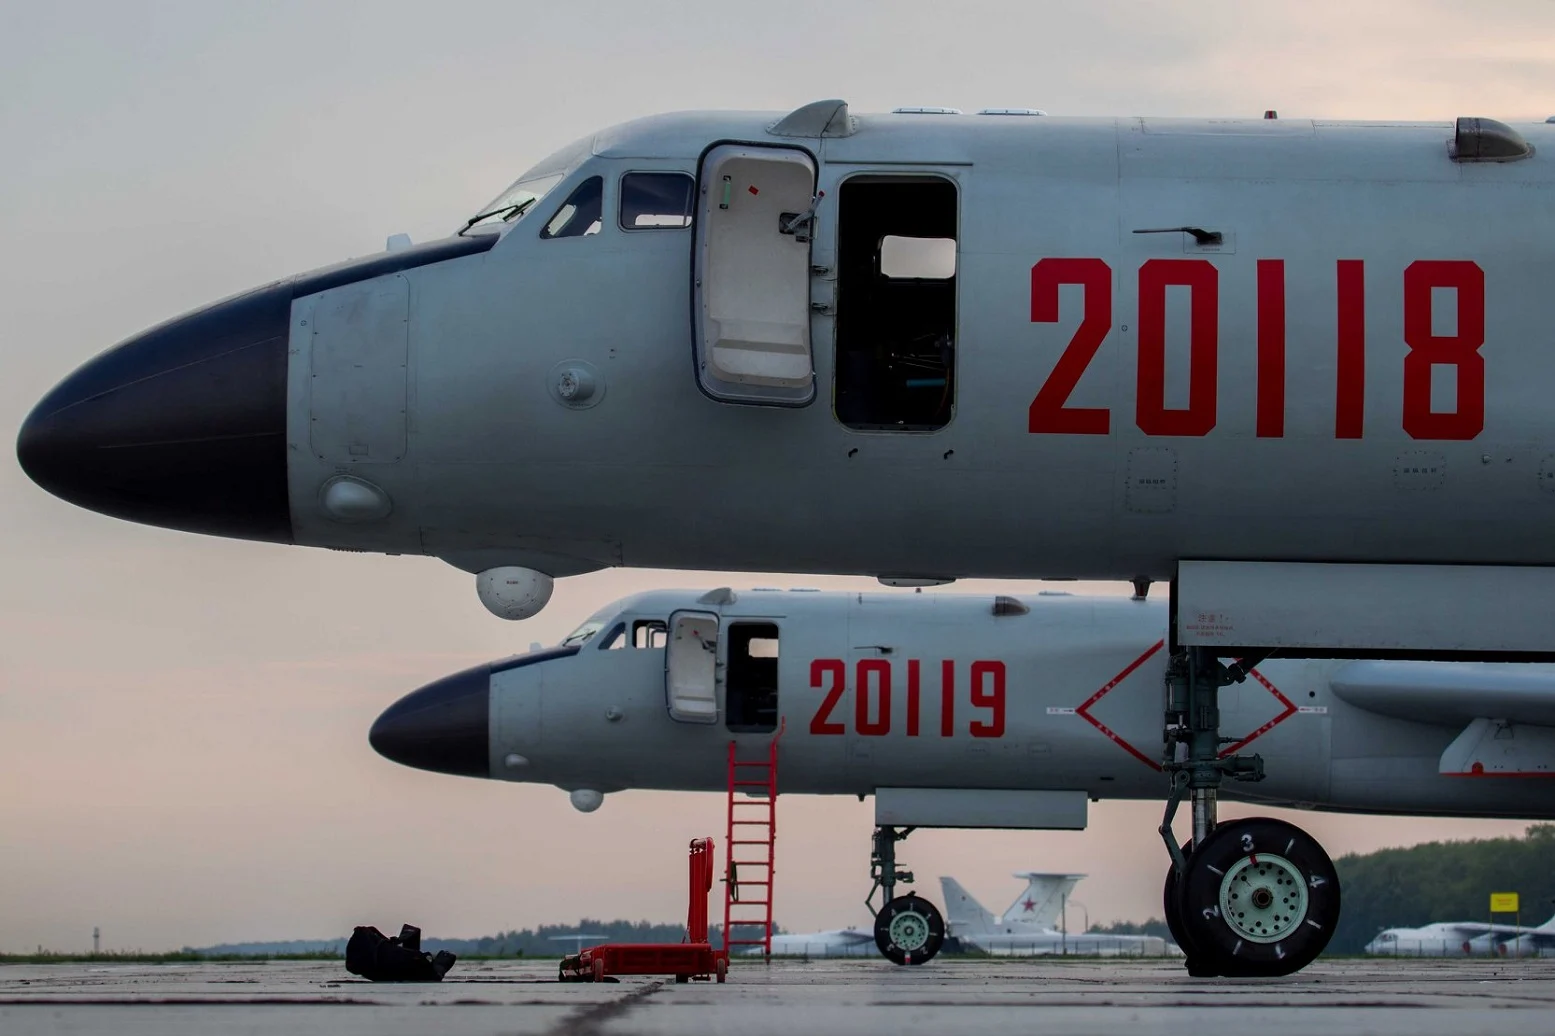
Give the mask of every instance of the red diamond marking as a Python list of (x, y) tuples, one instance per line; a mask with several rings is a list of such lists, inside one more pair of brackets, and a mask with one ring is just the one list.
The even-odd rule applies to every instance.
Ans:
[(1148, 766), (1158, 771), (1163, 769), (1158, 761), (1153, 760), (1090, 714), (1089, 710), (1164, 646), (1164, 640), (1160, 640), (1132, 662), (1076, 709), (1076, 714), (1083, 718), (1116, 744)]
[[(1163, 768), (1159, 761), (1153, 759), (1097, 719), (1089, 710), (1164, 646), (1164, 641), (1158, 641), (1121, 671), (1074, 711), (1121, 748), (1152, 769), (1159, 771)], [(1253, 669), (1250, 673), (1283, 707), (1283, 711), (1245, 737), (1223, 749), (1219, 754), (1219, 758), (1227, 758), (1265, 734), (1297, 712), (1297, 707), (1257, 670)]]
[(1279, 702), (1284, 706), (1284, 710), (1244, 738), (1225, 748), (1219, 754), (1220, 759), (1228, 757), (1268, 732), (1298, 711), (1295, 705), (1255, 668), (1249, 674), (1261, 684)]

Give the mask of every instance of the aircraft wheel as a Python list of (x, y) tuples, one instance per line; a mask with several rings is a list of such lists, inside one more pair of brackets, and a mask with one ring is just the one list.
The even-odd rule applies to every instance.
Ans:
[(881, 953), (889, 960), (898, 965), (917, 965), (930, 961), (939, 951), (945, 939), (945, 926), (941, 913), (932, 903), (911, 893), (889, 901), (877, 914), (874, 927), (875, 941)]
[(1179, 889), (1179, 922), (1194, 950), (1190, 954), (1190, 974), (1195, 954), (1201, 966), (1211, 966), (1226, 976), (1266, 977), (1292, 974), (1309, 964), (1328, 943), (1340, 914), (1340, 885), (1331, 860), (1317, 841), (1296, 826), (1270, 818), (1251, 818), (1221, 824), (1191, 855)]
[[(1177, 892), (1177, 871), (1174, 865), (1168, 864), (1163, 891), (1163, 909), (1165, 921), (1175, 943), (1187, 956), (1191, 956), (1192, 949), (1181, 921), (1180, 897)], [(1192, 840), (1183, 844), (1182, 851), (1185, 858), (1191, 856)]]
[[(1181, 899), (1178, 889), (1178, 873), (1175, 866), (1168, 865), (1163, 891), (1163, 911), (1166, 923), (1175, 943), (1184, 954), (1186, 970), (1191, 977), (1200, 978), (1215, 977), (1221, 973), (1214, 958), (1200, 953), (1192, 942), (1186, 929), (1182, 922)], [(1192, 840), (1181, 845), (1184, 857), (1191, 858)]]

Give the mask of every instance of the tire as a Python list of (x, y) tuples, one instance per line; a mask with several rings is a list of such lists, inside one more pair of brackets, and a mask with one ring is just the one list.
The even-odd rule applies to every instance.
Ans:
[(605, 962), (603, 958), (595, 957), (592, 962), (592, 981), (597, 982), (602, 982), (605, 978)]
[[(1178, 893), (1177, 870), (1175, 865), (1169, 864), (1166, 873), (1163, 891), (1163, 910), (1165, 921), (1175, 943), (1187, 957), (1193, 956), (1193, 947), (1181, 922), (1180, 897)], [(1182, 845), (1182, 852), (1185, 858), (1191, 857), (1192, 840)]]
[[(1168, 865), (1163, 891), (1163, 911), (1166, 923), (1176, 945), (1184, 954), (1184, 965), (1190, 977), (1199, 978), (1215, 977), (1221, 974), (1219, 963), (1213, 956), (1203, 954), (1193, 943), (1186, 928), (1182, 923), (1181, 898), (1178, 887), (1178, 873), (1175, 865)], [(1191, 840), (1182, 845), (1181, 850), (1186, 858), (1191, 858), (1193, 844)]]
[(1225, 976), (1268, 977), (1292, 974), (1309, 964), (1326, 946), (1337, 924), (1340, 908), (1340, 884), (1331, 860), (1318, 842), (1298, 827), (1272, 818), (1250, 818), (1219, 825), (1191, 855), (1179, 891), (1179, 921), (1202, 966), (1209, 965)]
[(728, 969), (728, 959), (720, 955), (715, 961), (715, 979), (717, 983), (725, 983)]
[(876, 944), (883, 956), (896, 965), (919, 965), (934, 958), (944, 943), (946, 927), (941, 912), (930, 902), (910, 893), (886, 903), (876, 916), (874, 928)]

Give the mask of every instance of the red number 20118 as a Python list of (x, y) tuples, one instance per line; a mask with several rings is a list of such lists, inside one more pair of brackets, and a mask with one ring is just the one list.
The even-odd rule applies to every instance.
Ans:
[[(1483, 429), (1485, 413), (1485, 364), (1479, 351), (1485, 340), (1485, 288), (1483, 270), (1473, 261), (1420, 260), (1408, 265), (1403, 278), (1404, 340), (1409, 349), (1403, 364), (1403, 430), (1412, 438), (1426, 440), (1473, 440)], [(1135, 423), (1147, 436), (1206, 436), (1217, 423), (1219, 299), (1219, 270), (1206, 259), (1150, 259), (1139, 268)], [(1069, 399), (1110, 332), (1113, 320), (1112, 269), (1100, 258), (1051, 258), (1040, 260), (1031, 270), (1031, 322), (1058, 322), (1061, 285), (1079, 286), (1083, 293), (1083, 312), (1076, 330), (1029, 407), (1028, 430), (1033, 433), (1106, 435), (1111, 431), (1109, 408), (1069, 406)], [(1285, 410), (1286, 309), (1285, 261), (1261, 258), (1256, 264), (1256, 435), (1261, 438), (1283, 438)], [(1365, 273), (1363, 260), (1345, 259), (1336, 263), (1335, 370), (1335, 438), (1361, 438), (1365, 399)], [(1179, 285), (1190, 290), (1189, 395), (1187, 409), (1168, 409), (1165, 404), (1166, 288)], [(1440, 288), (1456, 292), (1458, 326), (1452, 335), (1436, 335), (1433, 326), (1433, 290)], [(1451, 411), (1435, 412), (1431, 401), (1433, 372), (1438, 365), (1455, 368), (1457, 401)]]

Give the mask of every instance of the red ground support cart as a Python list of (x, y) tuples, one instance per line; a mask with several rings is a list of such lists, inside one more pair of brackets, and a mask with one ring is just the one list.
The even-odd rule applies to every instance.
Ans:
[(600, 981), (614, 975), (674, 975), (676, 983), (714, 978), (720, 983), (725, 981), (728, 963), (727, 951), (713, 948), (708, 940), (708, 897), (713, 881), (714, 840), (709, 837), (691, 840), (689, 851), (690, 886), (686, 941), (680, 944), (604, 944), (584, 949), (577, 954), (564, 956), (559, 969), (559, 981)]

